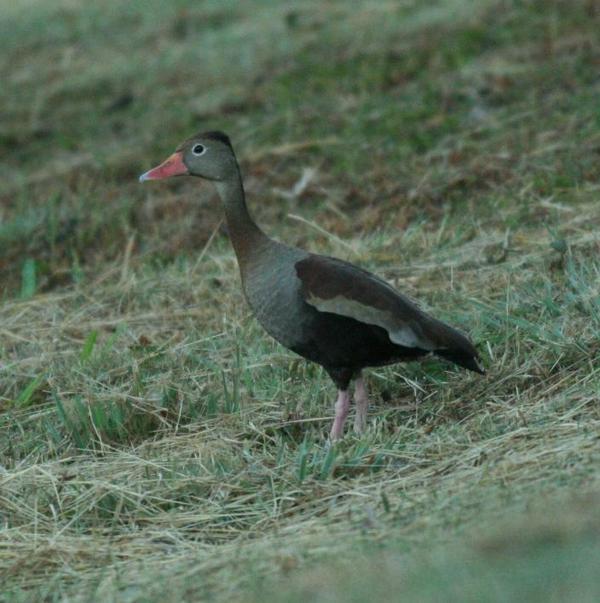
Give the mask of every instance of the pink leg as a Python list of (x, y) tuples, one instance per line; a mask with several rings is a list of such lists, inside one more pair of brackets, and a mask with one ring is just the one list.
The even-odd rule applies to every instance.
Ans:
[(350, 401), (350, 393), (346, 390), (338, 390), (338, 397), (335, 406), (335, 416), (330, 435), (330, 439), (333, 441), (340, 439), (342, 437), (344, 424), (349, 411)]
[(358, 434), (363, 433), (366, 427), (367, 421), (368, 396), (363, 377), (359, 376), (356, 381), (354, 398), (356, 406), (356, 412), (354, 424), (354, 431)]

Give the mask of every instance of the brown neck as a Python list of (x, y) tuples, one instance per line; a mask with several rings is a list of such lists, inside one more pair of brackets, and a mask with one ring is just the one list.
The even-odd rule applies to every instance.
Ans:
[(252, 252), (257, 250), (270, 240), (256, 224), (250, 215), (246, 206), (245, 197), (241, 176), (238, 172), (228, 180), (216, 182), (215, 184), (223, 204), (229, 233), (239, 264), (243, 266), (248, 260)]

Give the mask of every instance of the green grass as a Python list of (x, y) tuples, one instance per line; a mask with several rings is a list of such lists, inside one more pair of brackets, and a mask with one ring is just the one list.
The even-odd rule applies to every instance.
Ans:
[[(600, 326), (600, 109), (600, 16), (592, 1), (441, 0), (436, 2), (202, 2), (89, 3), (22, 1), (1, 3), (0, 61), (0, 459), (0, 601), (392, 601), (598, 601)], [(251, 208), (266, 230), (281, 240), (351, 260), (382, 275), (444, 319), (467, 330), (481, 351), (489, 373), (482, 379), (433, 360), (369, 371), (372, 400), (368, 432), (329, 448), (325, 438), (332, 413), (333, 387), (324, 373), (271, 341), (251, 317), (241, 294), (235, 261), (212, 186), (189, 179), (142, 187), (136, 179), (194, 131), (219, 128), (230, 133), (240, 158)], [(307, 185), (294, 195), (295, 185), (309, 172)]]

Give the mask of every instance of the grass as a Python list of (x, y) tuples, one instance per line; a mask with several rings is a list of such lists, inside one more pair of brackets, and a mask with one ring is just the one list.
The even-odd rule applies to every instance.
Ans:
[[(22, 1), (1, 4), (0, 176), (0, 601), (353, 601), (402, 599), (418, 601), (599, 600), (599, 492), (600, 367), (599, 108), (600, 14), (592, 1), (546, 1), (315, 2), (89, 3)], [(213, 188), (185, 178), (165, 185), (140, 186), (136, 176), (161, 160), (190, 132), (221, 127), (231, 135), (242, 163), (250, 205), (262, 225), (278, 239), (354, 261), (382, 275), (444, 319), (468, 330), (485, 358), (487, 377), (471, 376), (434, 360), (370, 371), (372, 405), (368, 432), (329, 448), (325, 439), (335, 394), (325, 374), (269, 340), (252, 319), (241, 295), (237, 270)]]

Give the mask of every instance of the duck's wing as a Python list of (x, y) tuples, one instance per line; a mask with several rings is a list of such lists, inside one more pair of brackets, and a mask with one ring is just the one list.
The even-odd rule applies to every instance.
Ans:
[(428, 315), (411, 300), (397, 291), (387, 283), (373, 274), (346, 262), (333, 258), (311, 254), (295, 264), (296, 273), (301, 283), (301, 294), (306, 302), (321, 312), (327, 312), (352, 318), (360, 322), (380, 327), (386, 330), (392, 342), (400, 346), (434, 352), (455, 361), (455, 357), (473, 360), (476, 366), (477, 351), (465, 335), (446, 324)]

